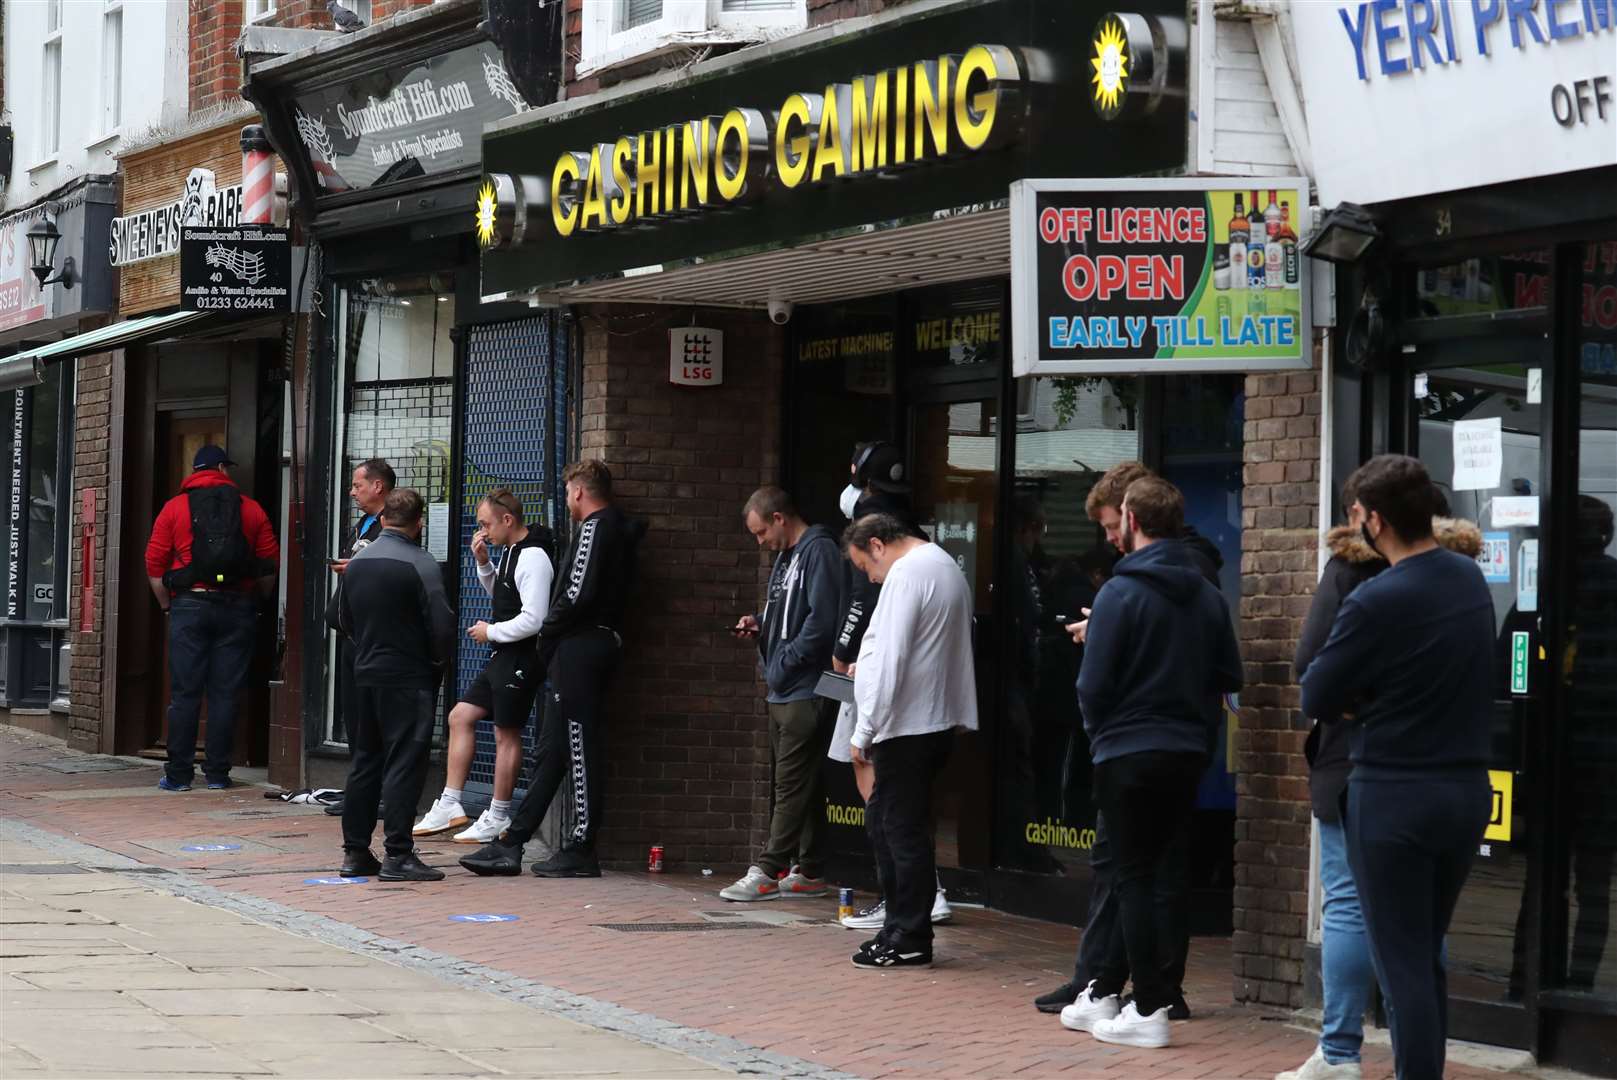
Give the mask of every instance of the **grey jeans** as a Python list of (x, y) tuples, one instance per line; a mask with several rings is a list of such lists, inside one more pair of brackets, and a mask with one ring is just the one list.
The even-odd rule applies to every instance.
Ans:
[(803, 701), (767, 705), (774, 788), (774, 802), (767, 845), (757, 862), (761, 869), (776, 877), (796, 864), (807, 877), (823, 877), (823, 851), (826, 835), (823, 767), (836, 717), (837, 702), (818, 697)]

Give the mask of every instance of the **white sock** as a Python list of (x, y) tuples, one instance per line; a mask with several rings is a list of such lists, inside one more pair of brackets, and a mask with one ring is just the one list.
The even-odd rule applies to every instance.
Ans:
[(493, 818), (500, 820), (510, 820), (510, 814), (511, 800), (505, 800), (493, 799), (490, 805), (490, 813)]
[(453, 789), (445, 787), (439, 799), (439, 804), (445, 807), (458, 806), (461, 804), (463, 792), (462, 789)]

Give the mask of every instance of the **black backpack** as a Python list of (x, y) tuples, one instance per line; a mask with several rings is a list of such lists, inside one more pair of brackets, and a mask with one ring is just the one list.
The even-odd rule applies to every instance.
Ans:
[(243, 579), (254, 575), (257, 564), (243, 532), (241, 512), (242, 498), (240, 492), (231, 485), (217, 485), (193, 490), (188, 493), (192, 538), (190, 564), (169, 572), (167, 584), (171, 587), (188, 588), (198, 585), (214, 587), (232, 587)]

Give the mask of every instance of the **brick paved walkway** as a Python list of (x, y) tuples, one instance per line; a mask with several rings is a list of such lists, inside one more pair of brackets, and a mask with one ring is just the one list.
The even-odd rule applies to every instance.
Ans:
[[(859, 972), (847, 963), (858, 936), (835, 925), (832, 901), (782, 901), (742, 909), (715, 897), (729, 867), (712, 878), (610, 872), (601, 880), (478, 879), (453, 864), (466, 847), (445, 842), (424, 845), (423, 857), (450, 872), (445, 882), (429, 885), (309, 885), (304, 879), (334, 873), (339, 853), (338, 822), (316, 810), (267, 800), (256, 787), (172, 795), (156, 791), (157, 767), (144, 765), (75, 773), (72, 768), (122, 765), (122, 759), (77, 758), (51, 740), (0, 728), (0, 792), (9, 818), (249, 898), (258, 898), (578, 995), (859, 1076), (968, 1076), (1269, 1077), (1306, 1059), (1314, 1039), (1280, 1012), (1233, 1005), (1227, 940), (1196, 938), (1186, 988), (1196, 1019), (1175, 1026), (1173, 1047), (1161, 1052), (1107, 1047), (1033, 1010), (1030, 998), (1063, 980), (1077, 939), (1072, 929), (979, 910), (961, 910), (937, 938), (937, 964), (929, 972)], [(624, 932), (607, 924), (741, 924), (746, 932)], [(1386, 1049), (1369, 1048), (1365, 1077), (1389, 1075)], [(451, 914), (517, 914), (519, 922), (466, 923)], [(186, 845), (238, 845), (233, 851), (185, 852)], [(1485, 1069), (1451, 1068), (1450, 1077), (1496, 1076)]]

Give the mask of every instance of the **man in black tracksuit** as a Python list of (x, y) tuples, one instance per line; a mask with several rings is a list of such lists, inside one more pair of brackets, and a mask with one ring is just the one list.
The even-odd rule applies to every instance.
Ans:
[[(419, 547), (424, 504), (418, 492), (400, 488), (388, 494), (382, 514), (383, 532), (349, 562), (338, 598), (335, 627), (353, 641), (356, 704), (349, 733), (353, 759), (344, 795), (342, 876), (378, 875), (382, 880), (439, 881), (444, 873), (422, 863), (415, 854), (410, 828), (425, 779), (434, 719), (437, 686), (455, 653), (455, 616), (446, 600), (439, 565)], [(378, 864), (369, 846), (383, 799), (386, 860)]]
[[(361, 515), (345, 532), (336, 560), (329, 564), (338, 581), (338, 591), (349, 560), (381, 535), (383, 528), (381, 517), (386, 497), (396, 486), (396, 473), (383, 458), (371, 458), (356, 466), (351, 477), (350, 497)], [(336, 640), (336, 702), (333, 710), (332, 739), (338, 742), (347, 742), (351, 716), (358, 698), (354, 680), (352, 647), (346, 638), (339, 634)], [(335, 618), (337, 594), (334, 590), (328, 605), (328, 623)], [(340, 817), (343, 809), (341, 800), (325, 808), (327, 814)]]
[(531, 867), (539, 877), (600, 877), (594, 843), (601, 814), (601, 696), (620, 653), (624, 612), (632, 585), (635, 556), (645, 523), (630, 519), (611, 502), (611, 475), (603, 462), (585, 459), (564, 470), (568, 511), (578, 527), (557, 572), (549, 608), (538, 635), (538, 661), (548, 671), (549, 687), (528, 790), (503, 836), (458, 861), (478, 875), (514, 876), (520, 873), (523, 847), (534, 835), (565, 777), (570, 793), (571, 820), (557, 854)]
[(1348, 858), (1359, 895), (1375, 968), (1388, 1003), (1397, 1076), (1402, 1080), (1434, 1080), (1444, 1073), (1448, 993), (1441, 946), (1490, 815), (1491, 793), (1488, 777), (1495, 616), (1490, 591), (1474, 559), (1443, 549), (1432, 536), (1434, 504), (1430, 476), (1418, 460), (1400, 455), (1382, 455), (1361, 466), (1348, 481), (1357, 493), (1354, 511), (1367, 543), (1391, 565), (1343, 601), (1329, 637), (1301, 677), (1302, 711), (1327, 723), (1352, 722), (1351, 771), (1342, 804)]

